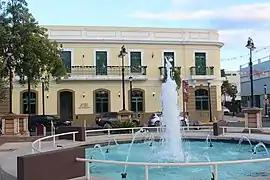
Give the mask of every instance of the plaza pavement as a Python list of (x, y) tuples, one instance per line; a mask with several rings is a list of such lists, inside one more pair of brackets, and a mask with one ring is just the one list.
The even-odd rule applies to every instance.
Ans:
[[(32, 153), (32, 142), (16, 142), (12, 143), (6, 143), (0, 146), (0, 166), (3, 171), (0, 174), (0, 180), (16, 180), (3, 175), (5, 172), (15, 177), (17, 176), (17, 156), (27, 155)], [(103, 135), (93, 136), (87, 137), (86, 142), (74, 142), (70, 140), (57, 140), (55, 145), (60, 145), (64, 148), (68, 148), (87, 144), (91, 143), (92, 144), (103, 142), (107, 142), (109, 136)], [(219, 136), (214, 136), (213, 139), (228, 140), (236, 140), (240, 139), (244, 135), (248, 134), (229, 132)], [(186, 132), (184, 136), (190, 139), (206, 139), (209, 132), (194, 131), (192, 132)], [(250, 141), (263, 141), (270, 144), (270, 135), (264, 134), (250, 134)], [(58, 148), (53, 146), (53, 142), (49, 141), (43, 141), (42, 144), (42, 151), (50, 151)], [(131, 134), (121, 134), (119, 135), (111, 135), (111, 138), (115, 138), (118, 141), (123, 141), (130, 140), (132, 136)], [(93, 180), (108, 180), (110, 179), (98, 178), (93, 178)], [(83, 180), (83, 178), (77, 178), (77, 180)], [(144, 135), (139, 135), (138, 139), (139, 138)], [(155, 136), (159, 136), (158, 135), (154, 133)]]

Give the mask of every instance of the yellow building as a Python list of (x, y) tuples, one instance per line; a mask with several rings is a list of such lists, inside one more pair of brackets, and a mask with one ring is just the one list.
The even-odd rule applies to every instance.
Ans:
[[(121, 66), (121, 58), (118, 57), (122, 46), (124, 44), (128, 53), (125, 57), (125, 100), (128, 108), (141, 114), (141, 118), (145, 121), (151, 113), (162, 110), (160, 100), (162, 79), (164, 72), (164, 57), (172, 58), (172, 63), (175, 68), (181, 68), (181, 79), (189, 81), (189, 100), (187, 104), (187, 109), (191, 121), (209, 121), (208, 83), (211, 83), (210, 89), (213, 118), (221, 119), (222, 115), (221, 98), (221, 88), (222, 80), (220, 70), (220, 49), (223, 45), (219, 40), (218, 32), (214, 30), (194, 29), (145, 28), (125, 27), (89, 27), (67, 26), (46, 26), (49, 31), (49, 37), (63, 44), (63, 60), (68, 69), (70, 74), (69, 78), (59, 82), (51, 81), (48, 89), (45, 93), (45, 114), (57, 115), (64, 119), (72, 119), (76, 123), (82, 123), (85, 119), (89, 125), (93, 123), (96, 114), (109, 111), (114, 112), (122, 110)], [(26, 88), (15, 82), (13, 96), (13, 109), (14, 113), (28, 113)], [(31, 112), (37, 114), (43, 114), (42, 102), (41, 83), (37, 87), (32, 90), (31, 101)], [(129, 77), (133, 78), (133, 93), (131, 101), (129, 90), (130, 85), (129, 81)], [(179, 88), (179, 104), (182, 110), (182, 88)]]

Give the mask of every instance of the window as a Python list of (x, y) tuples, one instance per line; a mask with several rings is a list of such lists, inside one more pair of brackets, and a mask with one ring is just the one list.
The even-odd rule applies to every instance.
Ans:
[(95, 101), (96, 113), (102, 113), (109, 112), (109, 96), (108, 92), (104, 91), (98, 91), (96, 92), (95, 93)]
[(136, 112), (140, 112), (144, 111), (143, 103), (144, 101), (144, 93), (142, 91), (138, 90), (133, 90), (132, 92), (132, 96), (131, 100), (132, 98), (131, 107), (131, 111)]
[(107, 51), (97, 51), (95, 52), (96, 57), (95, 62), (96, 60), (96, 75), (107, 75)]
[(206, 75), (206, 53), (201, 53), (195, 52), (195, 63), (196, 71), (196, 75)]
[(130, 63), (131, 73), (141, 73), (142, 69), (141, 70), (142, 61), (141, 63), (142, 59), (142, 55), (141, 52), (130, 52)]
[[(36, 100), (37, 96), (35, 92), (31, 92), (30, 95), (30, 114), (37, 114), (36, 109), (37, 109), (36, 107), (37, 103)], [(28, 92), (24, 92), (22, 95), (22, 114), (27, 114), (29, 113), (28, 102)]]
[(71, 73), (71, 51), (62, 51), (61, 56), (64, 64), (66, 68), (68, 73)]
[(208, 110), (209, 108), (209, 104), (208, 91), (204, 89), (199, 89), (195, 91), (196, 110)]
[(173, 68), (175, 65), (175, 57), (174, 52), (164, 52), (164, 67), (166, 67), (166, 60), (168, 60), (171, 64)]

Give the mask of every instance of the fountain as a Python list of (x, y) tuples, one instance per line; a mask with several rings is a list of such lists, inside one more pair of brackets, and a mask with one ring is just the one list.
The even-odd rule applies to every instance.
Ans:
[(95, 149), (99, 149), (101, 154), (102, 154), (102, 155), (105, 160), (105, 154), (100, 144), (96, 144), (93, 148)]
[[(133, 142), (140, 133), (146, 132), (142, 129), (135, 133), (130, 144), (126, 145), (119, 145), (120, 151), (112, 151), (110, 154), (110, 158), (115, 161), (119, 161), (119, 157), (125, 156), (126, 158), (125, 162), (131, 161), (135, 162), (156, 162), (154, 163), (181, 162), (189, 163), (196, 162), (205, 161), (205, 157), (210, 162), (209, 156), (204, 156), (202, 149), (204, 142), (200, 142), (182, 141), (184, 133), (182, 130), (179, 119), (178, 100), (178, 95), (176, 89), (177, 85), (170, 75), (171, 63), (166, 58), (166, 74), (167, 72), (166, 82), (162, 84), (162, 94), (161, 99), (163, 110), (163, 114), (162, 127), (160, 127), (160, 132), (162, 135), (159, 142), (154, 143), (149, 149), (150, 144), (137, 144)], [(198, 167), (199, 171), (194, 174), (194, 167), (186, 167), (180, 168), (155, 166), (157, 167), (150, 167), (152, 170), (146, 173), (151, 175), (151, 179), (160, 180), (166, 178), (172, 180), (181, 179), (185, 180), (190, 179), (198, 179), (194, 176), (204, 179), (209, 179), (209, 174), (205, 172), (205, 167)], [(250, 152), (235, 152), (235, 144), (226, 144), (219, 142), (215, 142), (215, 148), (208, 148), (211, 161), (230, 160), (236, 160), (250, 158)], [(103, 171), (101, 172), (97, 170), (96, 174), (102, 177), (108, 177), (118, 179), (119, 177), (119, 168), (124, 168), (121, 166), (100, 165)], [(243, 176), (243, 170), (239, 171), (239, 168), (235, 168), (235, 166), (231, 166), (222, 170), (224, 173), (220, 175), (222, 180), (231, 179), (235, 179), (234, 174), (238, 174), (239, 178)], [(129, 167), (130, 180), (140, 179), (144, 178), (141, 167), (133, 167)], [(260, 170), (262, 166), (258, 163), (245, 167), (245, 171), (249, 173), (252, 170), (256, 169)], [(210, 132), (206, 138), (207, 144), (212, 147), (212, 135)], [(147, 132), (146, 137), (142, 140), (151, 140), (152, 143), (155, 137)], [(267, 150), (263, 143), (259, 143), (254, 148), (254, 152), (256, 153), (258, 147), (263, 147), (268, 154)], [(127, 178), (127, 166), (126, 164), (121, 175), (122, 178)], [(247, 137), (243, 137), (238, 143), (240, 147), (243, 140), (247, 140), (252, 147), (251, 143)], [(213, 167), (211, 167), (211, 180), (218, 178), (214, 176)], [(162, 171), (166, 172), (166, 177), (162, 174), (158, 173), (159, 168)], [(134, 146), (133, 150), (136, 149), (135, 153), (131, 152), (132, 146)], [(139, 147), (140, 149), (140, 153), (136, 153)]]
[(238, 143), (238, 148), (240, 148), (243, 141), (244, 140), (246, 140), (249, 144), (251, 148), (252, 152), (254, 152), (253, 146), (250, 140), (247, 136), (243, 135), (242, 134), (241, 138)]
[(209, 144), (209, 147), (213, 147), (212, 140), (212, 132), (210, 131), (206, 138), (206, 142), (208, 146)]
[(111, 138), (108, 143), (106, 151), (106, 153), (109, 153), (110, 145), (112, 140), (113, 140), (115, 145), (118, 147), (119, 145), (116, 139), (115, 138)]
[(269, 155), (269, 153), (264, 143), (260, 142), (258, 144), (254, 146), (252, 155), (256, 154), (257, 152), (257, 148), (259, 147), (263, 147), (263, 148), (267, 154), (268, 157)]
[(179, 119), (178, 98), (175, 97), (178, 97), (177, 88), (176, 82), (174, 81), (170, 75), (170, 70), (172, 66), (171, 65), (167, 58), (166, 60), (166, 74), (167, 72), (166, 82), (162, 84), (162, 93), (161, 98), (163, 113), (162, 111), (163, 117), (163, 123), (166, 128), (164, 129), (163, 134), (164, 141), (163, 142), (163, 147), (162, 151), (163, 157), (168, 160), (177, 161), (184, 161), (185, 159), (184, 152), (182, 146), (181, 129), (181, 125)]
[[(135, 133), (131, 142), (129, 146), (128, 153), (126, 157), (126, 161), (127, 163), (130, 155), (130, 153), (131, 149), (134, 142), (138, 134), (145, 132), (143, 128), (140, 129), (140, 130)], [(127, 165), (125, 165), (124, 167), (124, 171), (125, 172), (121, 173), (122, 178), (126, 178), (127, 174)]]

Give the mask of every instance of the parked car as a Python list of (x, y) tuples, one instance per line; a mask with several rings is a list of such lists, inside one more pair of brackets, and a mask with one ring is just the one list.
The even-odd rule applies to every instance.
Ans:
[[(155, 112), (157, 113), (153, 113), (150, 117), (148, 121), (148, 127), (162, 126), (163, 122), (163, 119), (162, 112)], [(179, 121), (180, 119), (181, 126), (187, 126), (189, 124), (189, 120), (188, 117), (185, 118), (181, 116), (179, 116)]]
[[(99, 126), (104, 128), (105, 129), (109, 129), (113, 127), (118, 121), (118, 112), (107, 112), (109, 113), (104, 113), (100, 115), (97, 116), (95, 120), (96, 124)], [(140, 120), (138, 119), (133, 119), (132, 122), (137, 126), (139, 126), (140, 122)]]
[(225, 115), (229, 115), (230, 113), (230, 111), (227, 107), (223, 106), (222, 108), (224, 116)]
[(30, 117), (28, 121), (29, 129), (30, 133), (31, 132), (35, 131), (37, 124), (43, 124), (46, 128), (47, 131), (51, 130), (51, 122), (53, 122), (55, 128), (59, 127), (60, 126), (71, 126), (71, 121), (60, 120), (58, 117), (51, 115), (34, 115), (30, 116)]

